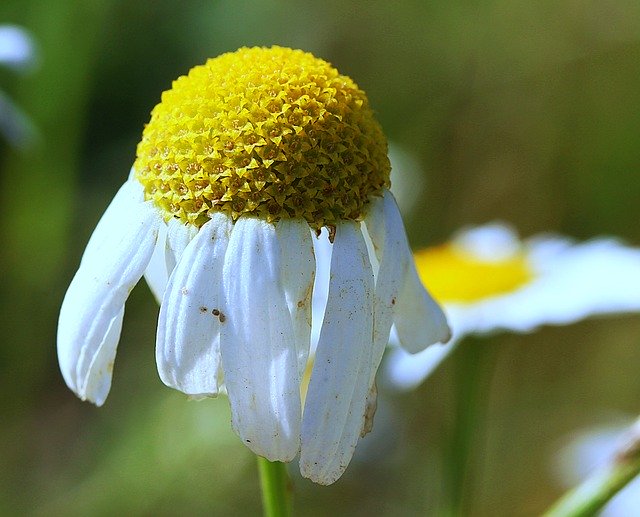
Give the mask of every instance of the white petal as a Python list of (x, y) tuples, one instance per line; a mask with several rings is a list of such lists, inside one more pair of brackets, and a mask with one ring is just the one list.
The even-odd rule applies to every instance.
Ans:
[(526, 284), (512, 292), (465, 304), (447, 304), (447, 312), (456, 337), (472, 334), (484, 334), (502, 330), (517, 332), (530, 332), (543, 325), (566, 325), (594, 315), (634, 312), (640, 311), (640, 249), (629, 247), (613, 239), (602, 238), (578, 244), (561, 237), (538, 236), (525, 241), (527, 258), (531, 265), (534, 275)]
[(500, 222), (495, 222), (477, 227), (464, 228), (456, 233), (452, 240), (454, 245), (468, 255), (472, 255), (479, 260), (487, 262), (498, 262), (515, 258), (521, 249), (521, 245), (516, 232), (512, 227)]
[(101, 255), (110, 250), (109, 246), (115, 232), (123, 233), (123, 229), (127, 227), (131, 221), (131, 212), (136, 210), (144, 201), (143, 186), (134, 179), (128, 179), (120, 188), (98, 222), (87, 244), (81, 262), (90, 261), (95, 258), (99, 260)]
[(374, 301), (374, 322), (371, 378), (369, 383), (373, 384), (376, 372), (388, 343), (391, 327), (394, 319), (396, 305), (405, 277), (408, 262), (402, 260), (403, 256), (401, 251), (403, 247), (404, 227), (397, 228), (398, 218), (393, 217), (393, 212), (385, 209), (385, 201), (382, 197), (372, 200), (365, 222), (368, 233), (371, 239), (373, 254), (376, 258), (378, 263)]
[(199, 231), (187, 246), (169, 280), (161, 306), (158, 323), (156, 358), (159, 374), (165, 384), (195, 397), (216, 396), (219, 392), (219, 382), (220, 352), (219, 348), (221, 319), (225, 318), (223, 304), (222, 271), (231, 228), (231, 220), (227, 215), (217, 212)]
[(327, 228), (323, 228), (320, 234), (316, 238), (312, 238), (316, 263), (316, 267), (312, 298), (312, 321), (311, 344), (310, 355), (315, 354), (322, 324), (327, 301), (330, 277), (331, 259), (333, 244), (329, 241)]
[(302, 428), (300, 466), (302, 475), (320, 484), (331, 484), (341, 476), (350, 461), (360, 434), (365, 423), (366, 403), (370, 389), (373, 316), (374, 281), (365, 241), (357, 223), (347, 222), (338, 226), (334, 243), (328, 300), (306, 401)]
[(34, 43), (32, 37), (27, 31), (20, 27), (11, 25), (0, 25), (0, 63), (6, 65), (18, 68), (23, 67), (31, 63), (34, 57)]
[[(396, 299), (394, 322), (401, 345), (408, 351), (413, 353), (418, 352), (435, 343), (449, 341), (451, 334), (444, 312), (428, 293), (418, 277), (412, 253), (409, 246), (399, 210), (391, 193), (386, 190), (383, 200), (383, 209), (371, 210), (371, 224), (367, 221), (367, 226), (370, 232), (375, 232), (380, 227), (385, 228), (387, 243), (384, 248), (394, 255), (389, 257), (391, 263), (396, 262), (401, 265), (389, 266), (396, 273), (395, 267), (401, 267), (404, 275), (401, 287)], [(379, 245), (383, 238), (371, 235), (375, 245)], [(372, 219), (378, 217), (383, 212), (384, 224)]]
[(144, 274), (145, 279), (152, 293), (159, 304), (161, 303), (170, 273), (167, 269), (167, 262), (166, 258), (167, 250), (167, 228), (165, 224), (160, 224), (158, 238), (152, 256)]
[(273, 461), (291, 461), (298, 451), (301, 405), (299, 388), (298, 358), (293, 327), (283, 285), (281, 245), (273, 225), (257, 219), (244, 216), (237, 221), (232, 232), (225, 260), (223, 276), (227, 306), (226, 319), (221, 331), (221, 349), (225, 380), (231, 406), (233, 426), (245, 444), (257, 454)]
[(118, 343), (120, 336), (124, 314), (124, 305), (119, 312), (110, 322), (102, 341), (93, 354), (86, 378), (86, 384), (83, 389), (84, 393), (89, 394), (95, 394), (93, 399), (87, 394), (87, 399), (93, 401), (99, 406), (103, 403), (110, 389), (112, 375)]
[(305, 370), (309, 353), (312, 322), (311, 304), (315, 273), (315, 262), (312, 239), (308, 223), (302, 219), (283, 219), (276, 225), (276, 233), (282, 249), (282, 280), (289, 309), (292, 319), (295, 342), (298, 353), (298, 362), (299, 374), (302, 379)]
[(437, 344), (429, 347), (422, 351), (415, 354), (411, 354), (398, 347), (394, 347), (388, 354), (385, 360), (385, 377), (388, 383), (395, 388), (401, 390), (407, 390), (414, 389), (424, 381), (451, 353), (459, 341), (453, 340), (446, 344)]
[[(105, 213), (96, 230), (100, 234), (92, 236), (80, 266), (65, 296), (61, 309), (58, 327), (58, 354), (61, 370), (67, 384), (80, 398), (102, 405), (108, 393), (111, 381), (112, 365), (119, 334), (124, 304), (131, 290), (140, 279), (152, 255), (157, 236), (160, 219), (152, 203), (133, 202), (125, 196), (116, 199)], [(124, 227), (119, 209), (125, 210), (128, 216)]]
[(182, 254), (191, 240), (193, 239), (198, 232), (198, 228), (192, 225), (187, 224), (176, 218), (172, 218), (167, 223), (168, 228), (167, 243), (168, 250), (166, 255), (167, 263), (167, 269), (170, 275), (181, 258)]

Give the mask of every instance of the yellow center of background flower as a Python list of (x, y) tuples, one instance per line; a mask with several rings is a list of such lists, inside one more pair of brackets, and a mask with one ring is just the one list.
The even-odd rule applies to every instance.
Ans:
[(471, 303), (495, 296), (510, 293), (527, 284), (535, 276), (524, 254), (518, 254), (497, 260), (483, 260), (454, 244), (446, 244), (418, 251), (414, 255), (418, 272), (421, 280), (439, 303)]
[(303, 218), (315, 229), (336, 224), (344, 219), (361, 220), (367, 201), (388, 186), (390, 169), (386, 140), (364, 94), (350, 78), (342, 75), (328, 63), (302, 51), (272, 46), (268, 48), (246, 48), (211, 59), (176, 80), (153, 111), (137, 148), (136, 177), (144, 186), (145, 196), (163, 210), (167, 219), (174, 217), (198, 226), (205, 223), (211, 210), (223, 211), (235, 219), (244, 214), (249, 214), (274, 222), (282, 218)]

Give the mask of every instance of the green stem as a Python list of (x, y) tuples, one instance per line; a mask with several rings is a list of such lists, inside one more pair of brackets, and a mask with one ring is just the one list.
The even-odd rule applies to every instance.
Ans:
[(628, 440), (617, 454), (615, 459), (611, 464), (595, 473), (581, 484), (568, 492), (545, 513), (543, 517), (585, 517), (594, 515), (615, 495), (640, 473), (640, 419), (631, 430)]
[(261, 483), (263, 507), (265, 517), (288, 517), (291, 513), (291, 487), (285, 464), (281, 462), (271, 462), (262, 457), (258, 456), (257, 459), (259, 472)]
[(475, 449), (482, 440), (484, 414), (491, 376), (495, 345), (483, 339), (468, 338), (458, 345), (454, 358), (454, 419), (447, 461), (449, 490), (448, 515), (455, 516), (467, 515), (465, 508), (471, 498), (470, 490), (473, 484), (471, 459)]

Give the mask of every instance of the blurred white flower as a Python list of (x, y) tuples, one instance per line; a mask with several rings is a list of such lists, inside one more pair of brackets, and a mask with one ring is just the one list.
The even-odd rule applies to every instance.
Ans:
[(430, 291), (444, 307), (453, 333), (453, 339), (446, 345), (437, 345), (413, 355), (394, 347), (386, 363), (387, 378), (393, 386), (407, 389), (417, 386), (431, 373), (465, 336), (472, 334), (482, 335), (497, 331), (530, 332), (542, 325), (566, 325), (594, 315), (640, 311), (640, 249), (631, 248), (612, 238), (601, 238), (578, 244), (566, 237), (543, 235), (521, 241), (510, 227), (498, 223), (461, 231), (450, 243), (416, 252), (415, 257), (421, 279), (429, 282)]
[[(553, 470), (561, 486), (566, 489), (576, 486), (596, 472), (606, 468), (614, 462), (617, 455), (625, 448), (630, 431), (629, 427), (633, 422), (627, 421), (616, 425), (597, 426), (573, 433), (567, 440), (566, 445), (562, 447), (554, 461)], [(600, 516), (605, 517), (629, 517), (637, 515), (640, 507), (640, 477), (637, 477), (613, 497), (601, 511)], [(637, 428), (640, 424), (639, 420), (631, 429)]]
[(0, 64), (18, 69), (22, 69), (33, 64), (34, 58), (34, 45), (32, 37), (22, 28), (12, 25), (0, 25)]
[[(11, 25), (0, 25), (0, 64), (18, 71), (24, 71), (32, 67), (35, 61), (35, 47), (32, 37), (22, 28)], [(26, 114), (19, 108), (0, 90), (0, 133), (12, 146), (25, 148), (33, 142), (35, 135), (35, 129)]]
[(415, 155), (391, 140), (389, 143), (389, 158), (391, 165), (391, 182), (392, 186), (391, 190), (395, 197), (403, 215), (412, 213), (414, 209), (418, 209), (421, 204), (426, 181), (426, 175), (424, 170)]

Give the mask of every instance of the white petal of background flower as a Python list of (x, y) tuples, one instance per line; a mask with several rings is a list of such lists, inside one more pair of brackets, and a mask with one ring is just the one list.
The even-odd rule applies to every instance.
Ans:
[[(455, 243), (464, 247), (467, 252), (484, 260), (500, 260), (518, 251), (525, 253), (534, 276), (528, 283), (508, 294), (494, 296), (465, 304), (459, 303), (445, 303), (445, 310), (454, 335), (446, 346), (427, 350), (412, 356), (394, 348), (389, 354), (385, 368), (387, 380), (397, 388), (413, 388), (429, 376), (464, 337), (471, 334), (487, 334), (502, 330), (517, 332), (530, 332), (543, 325), (564, 325), (576, 322), (589, 316), (640, 311), (640, 249), (628, 247), (612, 238), (602, 238), (577, 244), (566, 238), (555, 236), (537, 236), (522, 242), (513, 240), (515, 233), (507, 225), (493, 224), (468, 230), (456, 237)], [(491, 249), (496, 249), (496, 256), (491, 256)]]
[(301, 474), (320, 484), (330, 484), (336, 481), (345, 470), (352, 456), (364, 424), (366, 401), (370, 386), (373, 321), (374, 280), (365, 241), (358, 224), (353, 222), (344, 222), (337, 226), (331, 263), (331, 276), (327, 304), (304, 410), (300, 462)]
[[(131, 198), (125, 195), (116, 197), (98, 225), (88, 245), (79, 268), (65, 296), (61, 309), (58, 327), (58, 356), (62, 373), (68, 386), (81, 398), (102, 405), (109, 391), (113, 364), (125, 302), (131, 290), (139, 280), (147, 266), (155, 246), (160, 218), (154, 206), (149, 203), (132, 202)], [(127, 224), (122, 226), (121, 212), (127, 213)]]
[(312, 293), (315, 275), (315, 260), (311, 233), (307, 222), (301, 219), (282, 219), (276, 226), (276, 232), (279, 240), (282, 244), (282, 280), (289, 309), (292, 318), (295, 343), (298, 353), (298, 366), (301, 379), (306, 368), (309, 353), (312, 322)]
[(498, 262), (512, 257), (520, 251), (521, 245), (517, 234), (513, 228), (502, 223), (496, 222), (477, 227), (472, 227), (464, 229), (456, 234), (453, 239), (454, 244), (480, 260), (491, 262)]
[(415, 388), (421, 384), (442, 362), (453, 350), (457, 342), (454, 337), (448, 344), (436, 344), (416, 354), (410, 354), (398, 346), (389, 351), (385, 364), (385, 378), (386, 384), (390, 384), (393, 388), (401, 390), (410, 390)]
[(159, 374), (165, 384), (193, 397), (216, 396), (219, 392), (220, 342), (220, 327), (225, 317), (222, 271), (232, 225), (231, 219), (224, 213), (216, 213), (200, 230), (187, 246), (170, 278), (162, 301), (158, 322), (156, 358)]
[(279, 240), (274, 225), (255, 218), (245, 216), (238, 219), (232, 231), (223, 271), (227, 312), (221, 332), (221, 349), (225, 381), (231, 407), (233, 426), (245, 444), (257, 454), (273, 461), (291, 461), (299, 450), (301, 410), (298, 356), (294, 332), (283, 285), (282, 248), (288, 244)]
[[(624, 424), (597, 426), (574, 433), (568, 440), (567, 444), (563, 446), (555, 459), (553, 467), (556, 476), (562, 486), (566, 489), (576, 486), (599, 469), (614, 461), (616, 455), (625, 442), (626, 436), (633, 421), (625, 419)], [(598, 515), (605, 517), (628, 517), (635, 516), (640, 506), (640, 476), (632, 481), (609, 501)]]
[(414, 154), (404, 149), (394, 142), (389, 141), (388, 153), (391, 166), (391, 190), (401, 209), (403, 214), (413, 213), (413, 209), (420, 209), (423, 203), (423, 194), (427, 177), (426, 171), (417, 160)]
[(629, 248), (612, 239), (600, 239), (570, 246), (569, 241), (556, 239), (536, 239), (528, 245), (526, 253), (530, 257), (535, 277), (531, 282), (514, 292), (466, 305), (447, 304), (447, 312), (458, 324), (457, 331), (458, 337), (468, 333), (486, 333), (498, 330), (529, 332), (542, 325), (566, 325), (593, 315), (640, 311), (640, 249)]
[(17, 26), (9, 25), (0, 25), (0, 64), (17, 68), (25, 67), (32, 63), (35, 52), (35, 46), (32, 38), (26, 30)]

